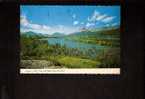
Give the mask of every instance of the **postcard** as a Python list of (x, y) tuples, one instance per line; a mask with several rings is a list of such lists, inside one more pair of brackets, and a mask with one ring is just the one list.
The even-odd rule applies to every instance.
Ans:
[(101, 5), (46, 5), (20, 5), (20, 44), (21, 48), (20, 55), (20, 74), (120, 74), (120, 70), (121, 66), (120, 61), (120, 26), (121, 22), (120, 15), (120, 5), (111, 5), (109, 6)]

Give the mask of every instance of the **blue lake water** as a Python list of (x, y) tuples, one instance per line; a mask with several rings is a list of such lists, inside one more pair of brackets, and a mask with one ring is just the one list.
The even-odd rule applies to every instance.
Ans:
[(48, 43), (53, 45), (58, 44), (62, 45), (63, 46), (64, 45), (70, 48), (78, 48), (82, 50), (87, 50), (91, 48), (101, 49), (108, 48), (105, 46), (103, 46), (95, 44), (91, 44), (79, 42), (71, 40), (69, 40), (62, 38), (49, 38), (48, 41)]

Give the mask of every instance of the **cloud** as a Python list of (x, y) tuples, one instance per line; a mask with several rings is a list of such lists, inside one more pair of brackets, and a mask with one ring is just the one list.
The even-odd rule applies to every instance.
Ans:
[[(69, 27), (61, 25), (51, 26), (45, 25), (35, 24), (28, 20), (26, 16), (21, 16), (20, 21), (20, 26), (21, 24), (20, 31), (22, 32), (26, 32), (30, 31), (38, 33), (47, 34), (51, 35), (56, 32), (65, 33), (63, 34), (68, 34), (72, 33), (77, 32), (79, 31), (79, 27)], [(73, 23), (77, 24), (80, 22), (77, 21)]]
[(26, 17), (27, 16), (21, 16), (20, 19), (22, 25), (26, 26), (30, 23), (29, 22)]
[(90, 19), (88, 16), (88, 21), (92, 21), (90, 22), (95, 21), (93, 22), (97, 21), (100, 21), (106, 17), (108, 16), (105, 14), (101, 14), (95, 10), (92, 16), (91, 17)]
[(42, 29), (49, 30), (51, 28), (49, 26), (43, 25), (42, 24)]
[(29, 27), (29, 28), (36, 29), (41, 29), (43, 27), (41, 25), (37, 24), (31, 24), (30, 22)]
[(33, 30), (39, 30), (46, 31), (50, 30), (51, 27), (50, 27), (46, 25), (35, 24), (29, 21), (26, 16), (21, 16), (20, 21), (20, 25), (25, 28)]
[(60, 25), (58, 25), (56, 26), (51, 28), (51, 33), (53, 33), (57, 32), (67, 34), (65, 35), (69, 34), (80, 31), (79, 27), (72, 27)]
[(79, 24), (79, 21), (75, 21), (74, 20), (73, 25), (75, 25)]
[(81, 22), (81, 25), (84, 25), (84, 22)]
[(112, 26), (109, 24), (104, 25), (107, 27), (108, 27)]
[(117, 23), (112, 23), (112, 26), (117, 26), (119, 24)]
[(88, 21), (96, 21), (96, 18), (99, 14), (100, 16), (100, 13), (96, 11), (95, 10), (93, 14), (90, 19), (90, 17), (88, 17)]
[(96, 25), (93, 23), (88, 23), (87, 22), (86, 27), (90, 27)]
[(108, 24), (108, 23), (104, 26), (109, 27), (113, 27), (118, 25), (120, 24), (116, 23)]
[(72, 17), (74, 19), (76, 19), (76, 14), (73, 14)]
[(102, 15), (100, 15), (95, 18), (97, 19), (95, 20), (100, 21), (106, 18), (108, 16), (104, 14)]
[(105, 18), (102, 20), (102, 22), (107, 23), (111, 22), (115, 17), (113, 16), (109, 16)]
[(88, 17), (88, 21), (91, 22), (95, 22), (99, 21), (105, 23), (111, 22), (115, 17), (114, 16), (110, 16), (106, 14), (103, 14), (95, 10), (92, 15), (91, 17)]

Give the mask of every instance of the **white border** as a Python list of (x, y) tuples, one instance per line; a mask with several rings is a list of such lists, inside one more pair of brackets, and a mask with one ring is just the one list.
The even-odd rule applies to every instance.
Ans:
[(84, 68), (86, 69), (20, 69), (20, 74), (108, 74), (119, 75), (120, 73), (120, 68), (104, 68), (92, 69), (88, 69)]

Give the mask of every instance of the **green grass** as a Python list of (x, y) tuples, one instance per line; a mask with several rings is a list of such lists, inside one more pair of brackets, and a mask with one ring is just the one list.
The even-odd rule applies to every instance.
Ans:
[(58, 58), (57, 57), (57, 61), (61, 64), (68, 68), (97, 68), (100, 64), (100, 62), (95, 61), (87, 59), (84, 59), (76, 57), (62, 56)]

